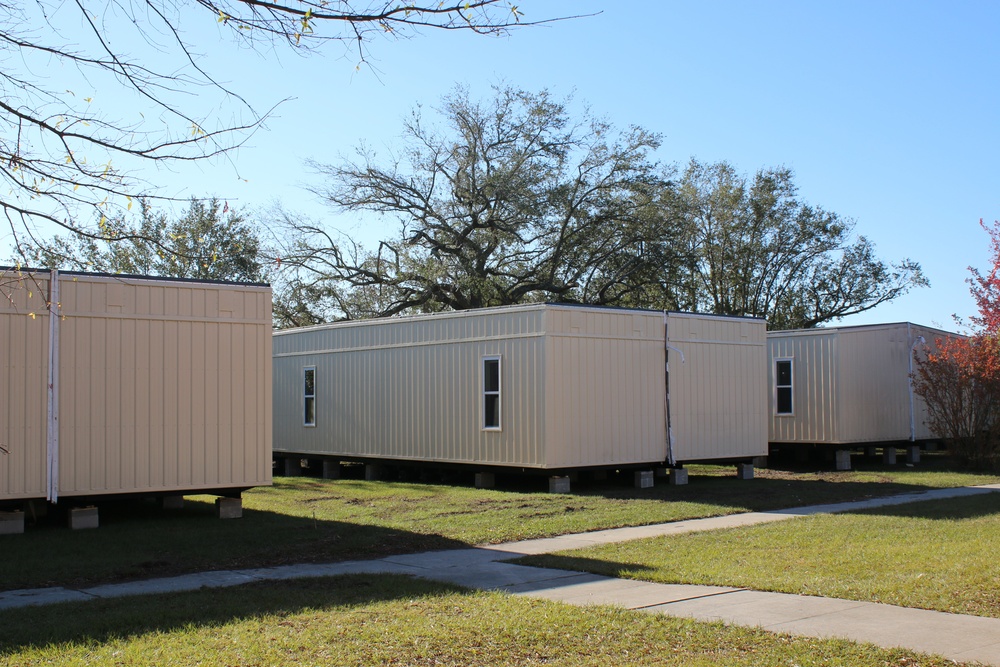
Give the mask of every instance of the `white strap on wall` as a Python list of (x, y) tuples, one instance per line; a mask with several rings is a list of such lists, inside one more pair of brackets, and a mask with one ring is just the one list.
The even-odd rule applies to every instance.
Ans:
[(58, 502), (59, 468), (58, 377), (59, 363), (59, 293), (58, 270), (52, 270), (50, 276), (48, 301), (49, 327), (47, 395), (47, 501), (54, 503)]

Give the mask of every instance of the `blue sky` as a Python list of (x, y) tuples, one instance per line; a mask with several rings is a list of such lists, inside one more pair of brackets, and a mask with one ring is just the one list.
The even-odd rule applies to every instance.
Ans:
[(262, 110), (287, 97), (265, 129), (225, 162), (153, 174), (167, 194), (220, 197), (254, 211), (276, 200), (365, 239), (393, 234), (396, 224), (336, 217), (305, 189), (319, 181), (303, 167), (303, 160), (335, 161), (362, 141), (380, 152), (391, 146), (411, 108), (418, 103), (431, 107), (458, 82), (485, 96), (494, 82), (573, 96), (620, 127), (636, 124), (664, 135), (658, 158), (666, 162), (727, 160), (748, 174), (765, 165), (791, 167), (803, 199), (856, 221), (856, 231), (872, 239), (884, 259), (920, 261), (932, 286), (840, 323), (849, 324), (908, 320), (952, 329), (951, 314), (969, 315), (974, 307), (965, 282), (968, 265), (984, 267), (988, 259), (987, 238), (977, 221), (999, 219), (1000, 93), (1000, 4), (993, 2), (647, 2), (524, 0), (519, 4), (527, 19), (600, 12), (595, 16), (518, 30), (503, 39), (429, 30), (408, 40), (372, 42), (374, 71), (355, 68), (356, 62), (335, 47), (323, 55), (263, 54), (206, 44), (203, 65)]

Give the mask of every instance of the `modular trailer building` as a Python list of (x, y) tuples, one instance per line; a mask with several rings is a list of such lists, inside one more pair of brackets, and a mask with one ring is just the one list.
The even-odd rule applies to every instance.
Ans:
[[(926, 408), (921, 398), (913, 393), (910, 375), (913, 369), (914, 354), (921, 354), (939, 338), (958, 335), (936, 329), (905, 322), (886, 324), (768, 332), (767, 337), (769, 364), (769, 442), (781, 445), (831, 445), (841, 447), (837, 467), (843, 467), (850, 446), (884, 444), (885, 459), (895, 461), (895, 445), (913, 446), (918, 442), (937, 439), (926, 424)], [(911, 457), (919, 451), (911, 448)]]
[(133, 494), (166, 496), (208, 491), (237, 497), (242, 489), (271, 483), (271, 294), (268, 286), (60, 272), (0, 270), (0, 447), (0, 502), (8, 507), (21, 501)]
[(536, 304), (350, 322), (274, 332), (274, 451), (279, 456), (340, 460), (429, 462), (548, 471), (717, 460), (746, 460), (767, 454), (765, 325), (764, 320), (552, 304)]

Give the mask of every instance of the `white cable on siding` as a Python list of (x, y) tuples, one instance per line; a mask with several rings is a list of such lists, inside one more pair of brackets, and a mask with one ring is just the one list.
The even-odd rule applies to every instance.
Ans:
[(59, 480), (59, 432), (58, 413), (59, 323), (59, 294), (58, 271), (53, 269), (50, 274), (48, 303), (49, 317), (48, 375), (47, 386), (47, 501), (54, 503), (58, 502)]

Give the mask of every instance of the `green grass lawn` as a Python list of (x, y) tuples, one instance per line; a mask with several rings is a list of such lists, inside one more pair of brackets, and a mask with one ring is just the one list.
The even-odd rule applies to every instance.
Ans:
[(1000, 618), (1000, 492), (963, 498), (912, 504), (853, 513), (815, 516), (766, 525), (637, 541), (524, 559), (533, 564), (660, 582), (721, 585), (877, 602)]
[(582, 608), (495, 593), (470, 593), (451, 587), (397, 576), (367, 577), (358, 576), (255, 584), (234, 588), (60, 605), (0, 612), (0, 664), (21, 667), (107, 665), (168, 667), (193, 665), (230, 666), (334, 665), (491, 666), (564, 665), (606, 667), (610, 665), (682, 665), (686, 667), (762, 665), (846, 665), (860, 667), (930, 667), (952, 665), (948, 660), (839, 640), (792, 638), (758, 630), (691, 621), (610, 608)]
[(254, 489), (244, 494), (244, 518), (224, 522), (215, 518), (210, 498), (188, 499), (184, 510), (163, 511), (153, 504), (133, 500), (100, 504), (100, 529), (69, 532), (54, 515), (40, 525), (30, 525), (24, 535), (0, 536), (5, 565), (0, 571), (0, 590), (56, 585), (72, 586), (170, 575), (200, 570), (373, 558), (398, 553), (448, 548), (749, 511), (857, 499), (928, 488), (997, 482), (1000, 478), (951, 471), (930, 461), (918, 468), (874, 469), (846, 473), (760, 470), (756, 480), (736, 481), (733, 467), (692, 466), (690, 485), (675, 488), (662, 483), (651, 489), (633, 489), (628, 475), (602, 483), (576, 483), (573, 495), (546, 494), (544, 478), (513, 478), (496, 491), (435, 484), (277, 477), (274, 487)]

